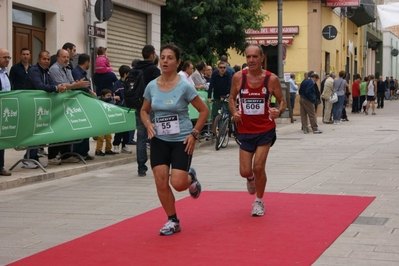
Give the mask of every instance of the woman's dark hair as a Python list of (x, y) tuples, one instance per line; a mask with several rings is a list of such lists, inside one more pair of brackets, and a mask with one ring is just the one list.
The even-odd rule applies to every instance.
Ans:
[(177, 61), (179, 61), (181, 56), (181, 49), (179, 47), (172, 43), (166, 43), (168, 44), (164, 44), (161, 48), (161, 54), (163, 50), (168, 49), (172, 50), (174, 53)]

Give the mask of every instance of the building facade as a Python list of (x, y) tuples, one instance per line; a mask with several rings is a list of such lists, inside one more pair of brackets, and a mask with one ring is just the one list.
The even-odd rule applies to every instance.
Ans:
[[(37, 55), (42, 50), (47, 50), (53, 55), (65, 42), (70, 42), (76, 45), (78, 53), (87, 53), (94, 55), (95, 47), (102, 46), (107, 47), (108, 56), (112, 66), (116, 70), (123, 64), (130, 65), (133, 59), (142, 58), (141, 50), (144, 45), (151, 44), (159, 50), (161, 42), (160, 30), (161, 26), (161, 6), (166, 4), (166, 0), (111, 0), (104, 0), (104, 6), (103, 17), (111, 12), (110, 17), (104, 22), (98, 21), (101, 17), (100, 0), (73, 0), (69, 1), (55, 0), (0, 0), (0, 46), (9, 50), (12, 55), (12, 64), (18, 63), (20, 49), (27, 46), (32, 52), (32, 63), (36, 62)], [(105, 36), (88, 36), (94, 33), (89, 31), (89, 25), (99, 28)], [(111, 3), (114, 8), (109, 8)]]
[[(338, 72), (343, 69), (348, 73), (347, 80), (351, 85), (355, 74), (359, 74), (363, 77), (369, 74), (382, 73), (382, 52), (382, 32), (372, 22), (376, 24), (376, 7), (373, 0), (359, 0), (359, 6), (354, 7), (336, 6), (330, 4), (335, 0), (322, 0), (304, 1), (284, 0), (282, 20), (283, 32), (283, 54), (284, 73), (296, 73), (296, 82), (300, 83), (303, 79), (306, 71), (312, 70), (319, 74), (322, 80), (326, 72)], [(265, 68), (277, 74), (278, 47), (276, 41), (278, 32), (273, 30), (273, 34), (265, 34), (278, 27), (277, 23), (278, 19), (277, 1), (264, 0), (262, 4), (262, 11), (267, 17), (259, 31), (248, 31), (248, 42), (261, 44), (266, 55)], [(245, 58), (230, 50), (230, 63), (240, 65), (245, 62)], [(336, 1), (336, 5), (352, 1)], [(293, 114), (299, 114), (299, 104)], [(371, 23), (370, 28), (365, 27)]]

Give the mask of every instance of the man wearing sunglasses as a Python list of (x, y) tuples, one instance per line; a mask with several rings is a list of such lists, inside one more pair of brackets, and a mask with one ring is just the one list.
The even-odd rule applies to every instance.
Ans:
[(212, 73), (212, 74), (208, 91), (208, 103), (212, 102), (212, 93), (213, 95), (212, 113), (213, 123), (215, 118), (218, 114), (218, 110), (220, 110), (222, 102), (221, 101), (221, 96), (225, 96), (229, 94), (231, 86), (232, 76), (227, 70), (227, 63), (221, 60), (218, 65), (218, 69)]

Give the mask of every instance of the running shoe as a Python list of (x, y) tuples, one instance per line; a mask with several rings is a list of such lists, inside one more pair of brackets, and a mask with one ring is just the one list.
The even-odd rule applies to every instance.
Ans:
[(34, 163), (30, 161), (24, 161), (22, 164), (22, 168), (30, 169), (34, 169), (39, 168), (37, 167), (39, 166)]
[(255, 178), (254, 176), (252, 180), (248, 180), (248, 177), (247, 180), (247, 189), (249, 193), (250, 194), (252, 195), (256, 193), (256, 187)]
[(260, 201), (255, 200), (255, 201), (252, 206), (253, 206), (252, 213), (251, 211), (251, 216), (263, 216), (265, 211), (264, 210), (264, 203)]
[(168, 236), (181, 231), (181, 228), (179, 224), (179, 220), (175, 221), (171, 220), (168, 220), (168, 221), (159, 232), (159, 234), (164, 236)]
[(199, 197), (202, 190), (201, 185), (197, 178), (195, 169), (192, 167), (191, 166), (188, 173), (191, 177), (191, 183), (189, 187), (189, 192), (191, 196), (195, 199)]

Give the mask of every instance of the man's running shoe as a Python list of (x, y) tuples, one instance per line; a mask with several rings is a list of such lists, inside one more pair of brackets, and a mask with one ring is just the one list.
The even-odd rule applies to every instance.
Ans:
[(248, 177), (247, 180), (247, 189), (249, 193), (250, 194), (252, 195), (256, 193), (256, 188), (255, 177), (254, 175), (252, 180), (248, 180)]
[(191, 177), (191, 183), (189, 187), (189, 192), (191, 196), (195, 199), (199, 197), (202, 189), (201, 186), (201, 185), (197, 178), (195, 169), (192, 167), (191, 166), (188, 173)]
[(168, 236), (181, 231), (181, 228), (179, 224), (179, 220), (175, 221), (171, 220), (168, 220), (168, 221), (160, 231), (159, 234), (164, 236)]
[(252, 216), (263, 216), (264, 214), (264, 203), (260, 201), (255, 200), (255, 201), (252, 206), (253, 206), (253, 209), (251, 213)]

